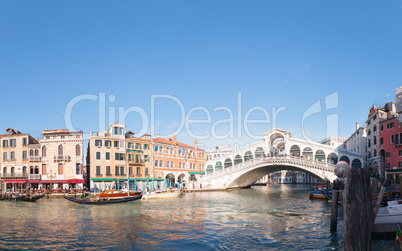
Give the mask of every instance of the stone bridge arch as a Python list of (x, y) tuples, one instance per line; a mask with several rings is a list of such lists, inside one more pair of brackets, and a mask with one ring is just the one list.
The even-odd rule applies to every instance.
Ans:
[(319, 170), (315, 171), (308, 168), (304, 168), (300, 166), (296, 165), (282, 164), (284, 165), (278, 164), (272, 164), (268, 165), (264, 165), (252, 169), (247, 172), (237, 175), (228, 181), (224, 186), (225, 189), (230, 188), (246, 187), (251, 185), (263, 177), (271, 173), (280, 171), (289, 170), (300, 171), (310, 175), (316, 178), (320, 181), (324, 182), (327, 177), (319, 173)]

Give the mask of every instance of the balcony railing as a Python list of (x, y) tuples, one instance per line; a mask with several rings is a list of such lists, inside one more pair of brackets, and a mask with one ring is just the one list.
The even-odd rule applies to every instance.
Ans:
[(41, 179), (41, 175), (39, 174), (29, 174), (29, 179), (32, 180), (40, 180)]
[(1, 173), (1, 178), (26, 178), (28, 177), (28, 173)]
[(30, 162), (40, 162), (41, 161), (41, 157), (39, 156), (30, 156), (29, 159)]
[(69, 161), (71, 160), (71, 156), (67, 155), (57, 155), (55, 156), (54, 157), (54, 161)]

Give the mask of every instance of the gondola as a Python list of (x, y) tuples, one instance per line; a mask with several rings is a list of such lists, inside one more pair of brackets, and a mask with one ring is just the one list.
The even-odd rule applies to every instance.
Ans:
[(82, 199), (69, 197), (65, 195), (63, 195), (63, 198), (69, 201), (74, 202), (80, 204), (88, 204), (93, 205), (110, 204), (121, 203), (138, 200), (142, 198), (142, 193), (134, 193), (134, 196), (123, 197), (119, 198), (101, 198), (96, 200)]
[(28, 196), (22, 197), (22, 201), (29, 202), (34, 202), (38, 200), (43, 197), (44, 197), (45, 194), (43, 192), (43, 194), (32, 196)]

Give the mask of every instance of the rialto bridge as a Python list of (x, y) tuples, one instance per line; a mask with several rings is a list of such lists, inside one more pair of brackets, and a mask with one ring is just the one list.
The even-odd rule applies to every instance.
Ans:
[(190, 188), (215, 189), (221, 189), (245, 187), (251, 185), (264, 176), (270, 173), (285, 170), (292, 170), (301, 171), (311, 175), (320, 180), (327, 180), (333, 181), (336, 177), (334, 171), (335, 166), (338, 161), (346, 161), (350, 163), (352, 167), (363, 167), (364, 157), (357, 153), (333, 146), (297, 139), (292, 137), (290, 132), (276, 128), (269, 131), (264, 134), (264, 140), (245, 147), (240, 149), (234, 149), (227, 152), (219, 157), (211, 159), (206, 163), (206, 175), (189, 186)]

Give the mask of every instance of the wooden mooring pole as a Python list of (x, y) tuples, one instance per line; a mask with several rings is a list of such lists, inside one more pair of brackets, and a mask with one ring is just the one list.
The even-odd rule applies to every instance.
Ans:
[(346, 179), (344, 180), (343, 203), (344, 237), (344, 251), (367, 250), (371, 250), (371, 237), (372, 203), (370, 179), (368, 170), (363, 168), (352, 168), (347, 171)]
[(338, 209), (339, 187), (340, 189), (338, 181), (334, 180), (333, 183), (332, 197), (331, 210), (331, 216), (330, 231), (332, 232), (336, 232), (337, 230), (337, 225)]

